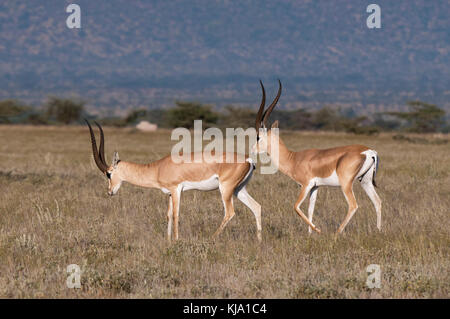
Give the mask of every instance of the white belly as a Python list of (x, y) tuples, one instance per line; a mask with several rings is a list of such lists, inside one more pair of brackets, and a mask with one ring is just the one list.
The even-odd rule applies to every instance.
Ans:
[(339, 179), (336, 173), (336, 171), (333, 171), (333, 172), (330, 176), (322, 178), (320, 177), (316, 177), (310, 182), (314, 185), (319, 186), (340, 186)]
[(193, 181), (187, 181), (183, 182), (180, 184), (183, 191), (195, 189), (195, 190), (208, 191), (217, 189), (219, 186), (219, 182), (218, 175), (214, 175), (207, 179), (206, 180), (191, 182)]
[(170, 191), (167, 189), (165, 188), (163, 188), (161, 189), (164, 194), (170, 194)]

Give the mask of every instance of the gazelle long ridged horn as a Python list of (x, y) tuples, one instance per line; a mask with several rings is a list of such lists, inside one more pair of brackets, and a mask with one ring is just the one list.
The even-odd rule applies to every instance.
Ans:
[(279, 85), (279, 89), (277, 95), (270, 106), (267, 108), (262, 117), (263, 126), (266, 127), (268, 117), (269, 117), (272, 111), (276, 105), (281, 95), (282, 87), (281, 82), (278, 78)]
[(100, 134), (100, 140), (99, 151), (99, 155), (100, 159), (104, 165), (108, 166), (106, 162), (106, 159), (104, 149), (104, 134), (101, 126), (95, 120), (94, 122), (97, 126), (99, 128)]
[(262, 98), (260, 106), (256, 117), (255, 125), (257, 136), (259, 133), (259, 129), (261, 126), (262, 120), (261, 122), (263, 111), (264, 111), (266, 95), (265, 94), (265, 89), (261, 80), (259, 81), (262, 89)]
[(100, 170), (104, 173), (106, 173), (108, 168), (106, 164), (102, 162), (99, 156), (97, 149), (97, 147), (94, 133), (91, 126), (87, 120), (85, 119), (86, 122), (89, 128), (90, 132), (92, 147), (94, 159), (96, 164)]

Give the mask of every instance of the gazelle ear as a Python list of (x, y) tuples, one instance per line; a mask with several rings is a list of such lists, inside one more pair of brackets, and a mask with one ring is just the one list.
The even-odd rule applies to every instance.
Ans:
[(114, 168), (115, 168), (120, 161), (118, 152), (114, 152), (112, 164)]
[(272, 125), (271, 128), (278, 128), (279, 123), (277, 119)]

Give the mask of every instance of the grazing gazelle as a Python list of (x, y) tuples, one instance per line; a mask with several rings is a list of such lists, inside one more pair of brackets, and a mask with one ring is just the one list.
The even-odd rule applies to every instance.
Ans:
[[(344, 146), (327, 149), (309, 149), (295, 152), (288, 149), (278, 135), (278, 130), (266, 129), (267, 120), (281, 95), (281, 83), (278, 79), (279, 86), (278, 95), (263, 114), (264, 104), (261, 105), (257, 114), (255, 126), (258, 135), (256, 144), (252, 148), (253, 153), (268, 153), (273, 163), (278, 166), (279, 170), (302, 186), (301, 191), (294, 208), (297, 213), (309, 226), (310, 233), (314, 230), (320, 234), (320, 231), (312, 222), (315, 203), (319, 186), (340, 186), (349, 206), (346, 217), (338, 229), (338, 233), (342, 232), (354, 214), (358, 207), (353, 191), (353, 183), (357, 178), (374, 205), (377, 216), (377, 228), (381, 230), (381, 201), (375, 190), (376, 185), (375, 180), (378, 163), (378, 157), (377, 152), (365, 146), (359, 145)], [(301, 211), (300, 207), (309, 193), (308, 219)], [(265, 100), (265, 90), (261, 81), (263, 100)], [(270, 128), (279, 128), (276, 120)], [(259, 134), (260, 127), (264, 128), (264, 134)], [(277, 143), (273, 149), (271, 143)]]
[(236, 152), (227, 159), (234, 158), (234, 162), (226, 161), (226, 153), (223, 153), (223, 162), (221, 163), (210, 158), (207, 162), (206, 154), (202, 154), (201, 161), (194, 161), (194, 153), (190, 154), (192, 161), (188, 162), (175, 163), (170, 155), (149, 164), (139, 164), (130, 162), (120, 161), (117, 151), (114, 153), (112, 165), (107, 165), (104, 153), (104, 135), (101, 126), (95, 122), (100, 131), (100, 145), (97, 151), (95, 135), (88, 121), (86, 119), (90, 132), (94, 160), (101, 172), (105, 174), (109, 183), (108, 195), (115, 195), (124, 181), (139, 186), (159, 189), (169, 195), (168, 212), (167, 210), (168, 228), (167, 235), (170, 242), (172, 235), (172, 222), (174, 231), (174, 239), (178, 240), (178, 229), (179, 209), (181, 192), (193, 189), (204, 191), (219, 189), (220, 191), (225, 211), (225, 215), (222, 222), (213, 237), (219, 235), (227, 224), (235, 214), (233, 203), (233, 194), (254, 213), (256, 219), (257, 233), (257, 239), (261, 242), (261, 207), (247, 192), (245, 187), (249, 181), (255, 168), (250, 158), (246, 157), (246, 162), (238, 162)]

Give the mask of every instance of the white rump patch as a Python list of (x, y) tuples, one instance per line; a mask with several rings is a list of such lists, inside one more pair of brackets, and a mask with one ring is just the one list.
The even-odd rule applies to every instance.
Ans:
[[(366, 157), (365, 161), (362, 166), (356, 177), (359, 178), (363, 173), (369, 174), (369, 172), (371, 177), (373, 175), (372, 170), (375, 169), (375, 165), (374, 160), (373, 158), (377, 158), (377, 152), (369, 149), (369, 150), (362, 152), (361, 154), (365, 155)], [(370, 173), (369, 171), (370, 169)]]

